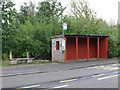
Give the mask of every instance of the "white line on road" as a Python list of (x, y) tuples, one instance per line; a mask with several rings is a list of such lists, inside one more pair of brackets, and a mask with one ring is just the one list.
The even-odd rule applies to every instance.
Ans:
[(99, 78), (96, 80), (101, 80), (109, 78), (119, 76), (117, 75), (114, 75), (110, 76)]
[[(14, 75), (16, 74), (14, 74), (7, 74), (11, 76)], [(7, 75), (6, 74), (6, 76), (7, 76)]]
[(69, 86), (70, 85), (61, 85), (63, 86), (52, 87), (55, 88), (61, 88)]

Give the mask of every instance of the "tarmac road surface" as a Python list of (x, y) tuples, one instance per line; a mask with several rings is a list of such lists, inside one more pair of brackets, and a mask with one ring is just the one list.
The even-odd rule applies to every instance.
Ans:
[(50, 89), (61, 88), (118, 88), (118, 77), (120, 73), (120, 71), (118, 67), (119, 64), (117, 63), (111, 63), (113, 64), (99, 65), (95, 65), (87, 67), (81, 68), (76, 68), (63, 70), (59, 70), (52, 72), (40, 73), (24, 75), (10, 76), (6, 77), (2, 77), (3, 88), (15, 88), (19, 89), (34, 88), (46, 88)]

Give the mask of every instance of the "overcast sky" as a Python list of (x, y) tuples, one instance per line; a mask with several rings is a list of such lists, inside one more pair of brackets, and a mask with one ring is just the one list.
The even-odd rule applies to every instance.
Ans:
[[(112, 24), (116, 24), (118, 20), (118, 3), (120, 0), (87, 0), (88, 3), (90, 8), (96, 12), (97, 12), (97, 18), (102, 18), (102, 19), (107, 21), (108, 23)], [(24, 2), (28, 2), (32, 1), (37, 7), (39, 1), (40, 2), (44, 0), (11, 0), (16, 4), (15, 8), (18, 10), (19, 10), (19, 6)], [(58, 0), (60, 3), (61, 1), (61, 3), (63, 7), (67, 7), (66, 12), (65, 10), (64, 14), (68, 14), (70, 5), (70, 1), (72, 0)]]

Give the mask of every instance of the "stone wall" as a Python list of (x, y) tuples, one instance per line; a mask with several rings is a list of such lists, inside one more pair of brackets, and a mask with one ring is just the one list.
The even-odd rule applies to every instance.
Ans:
[[(62, 38), (55, 38), (57, 39), (52, 39), (52, 61), (62, 62), (62, 54), (61, 47), (62, 45), (61, 44)], [(59, 50), (56, 50), (56, 42), (59, 41)]]

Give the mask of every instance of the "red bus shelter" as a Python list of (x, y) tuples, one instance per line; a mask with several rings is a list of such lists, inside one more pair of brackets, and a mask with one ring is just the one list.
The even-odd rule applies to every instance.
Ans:
[[(65, 44), (64, 59), (65, 64), (68, 60), (74, 60), (78, 61), (80, 59), (87, 59), (89, 62), (89, 58), (98, 58), (96, 59), (103, 58), (108, 58), (108, 37), (110, 36), (106, 35), (66, 35), (64, 36)], [(52, 39), (52, 61), (54, 61), (63, 62), (59, 59), (63, 59), (61, 58), (62, 56), (61, 45), (62, 35), (57, 35), (59, 36), (53, 36)], [(54, 49), (55, 47), (56, 49), (56, 50)]]

